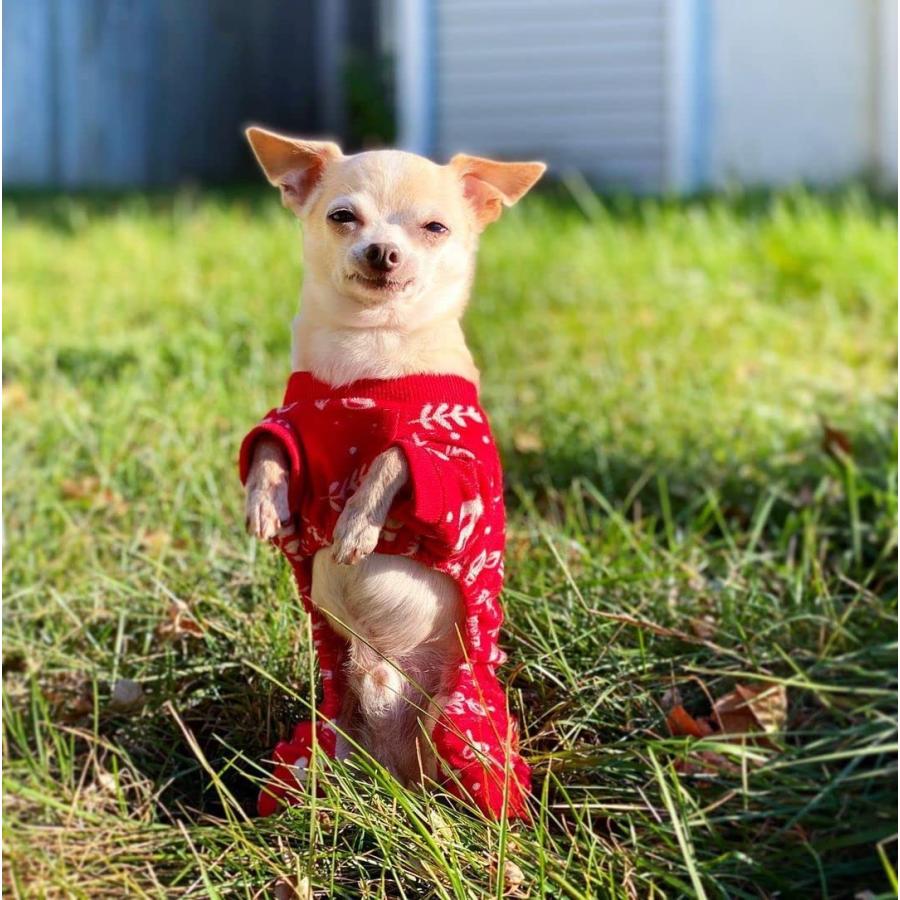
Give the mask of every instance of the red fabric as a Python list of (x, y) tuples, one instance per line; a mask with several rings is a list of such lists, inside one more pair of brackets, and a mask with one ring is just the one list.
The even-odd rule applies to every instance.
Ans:
[[(313, 632), (323, 686), (316, 736), (321, 749), (333, 756), (335, 736), (332, 723), (337, 719), (347, 687), (343, 666), (347, 645), (310, 602), (312, 556), (330, 543), (338, 516), (376, 456), (392, 445), (403, 449), (409, 465), (409, 486), (395, 501), (375, 552), (407, 555), (454, 578), (460, 587), (466, 611), (465, 652), (450, 699), (432, 733), (449, 792), (472, 799), (485, 814), (500, 817), (505, 797), (509, 817), (527, 817), (526, 798), (530, 790), (530, 771), (519, 755), (516, 724), (509, 714), (505, 695), (495, 671), (506, 657), (497, 644), (502, 618), (498, 597), (502, 586), (505, 531), (502, 478), (498, 454), (474, 384), (457, 376), (420, 375), (387, 380), (365, 380), (335, 389), (302, 371), (290, 377), (282, 406), (270, 412), (243, 440), (240, 457), (240, 479), (246, 482), (255, 440), (265, 434), (277, 438), (285, 447), (291, 466), (289, 493), (295, 533), (274, 541), (292, 564), (300, 596), (313, 621)], [(275, 811), (282, 799), (290, 803), (297, 770), (287, 766), (310, 757), (313, 734), (309, 721), (296, 726), (292, 740), (277, 745), (274, 779), (260, 796), (259, 811), (263, 816)]]

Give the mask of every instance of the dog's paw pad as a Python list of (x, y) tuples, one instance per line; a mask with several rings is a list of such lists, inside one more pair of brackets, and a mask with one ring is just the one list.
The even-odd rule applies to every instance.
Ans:
[(332, 554), (334, 561), (342, 565), (355, 565), (371, 554), (377, 546), (380, 536), (380, 527), (372, 524), (362, 517), (358, 517), (343, 521), (339, 520), (336, 526), (333, 539)]
[(281, 518), (275, 505), (268, 496), (257, 496), (251, 498), (247, 510), (246, 521), (248, 533), (261, 540), (268, 540), (275, 537), (283, 527)]

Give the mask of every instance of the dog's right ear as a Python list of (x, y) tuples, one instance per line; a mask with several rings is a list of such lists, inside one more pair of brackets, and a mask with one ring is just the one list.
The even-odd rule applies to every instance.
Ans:
[(341, 157), (342, 152), (336, 143), (325, 141), (316, 141), (287, 137), (252, 125), (245, 133), (258, 162), (272, 185), (280, 188), (283, 205), (300, 217), (306, 212), (310, 198), (328, 165)]
[(541, 162), (503, 162), (457, 153), (448, 164), (460, 177), (466, 199), (471, 206), (480, 230), (499, 217), (504, 206), (508, 207), (513, 205), (532, 188), (546, 170), (546, 165)]

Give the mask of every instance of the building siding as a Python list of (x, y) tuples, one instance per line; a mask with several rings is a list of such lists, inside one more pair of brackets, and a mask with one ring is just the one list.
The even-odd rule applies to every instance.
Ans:
[(436, 74), (434, 143), (437, 155), (448, 156), (457, 151), (508, 157), (548, 159), (559, 176), (569, 169), (578, 169), (604, 188), (657, 189), (663, 182), (666, 167), (665, 84), (665, 18), (662, 0), (560, 0), (551, 4), (534, 0), (436, 0), (435, 68)]
[(433, 8), (432, 61), (435, 85), (429, 148), (442, 157), (459, 151), (510, 158), (542, 158), (557, 176), (577, 169), (602, 190), (688, 191), (734, 184), (775, 185), (798, 182), (827, 185), (874, 174), (887, 187), (897, 184), (896, 115), (897, 57), (895, 0), (756, 0), (752, 3), (713, 0), (419, 0)]

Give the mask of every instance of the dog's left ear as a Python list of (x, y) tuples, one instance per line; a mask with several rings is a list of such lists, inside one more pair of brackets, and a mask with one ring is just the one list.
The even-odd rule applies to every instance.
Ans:
[(534, 186), (546, 169), (546, 164), (539, 162), (503, 162), (460, 154), (456, 154), (447, 165), (459, 173), (465, 197), (472, 207), (480, 230), (499, 217), (504, 206), (512, 206)]
[(300, 217), (306, 212), (310, 198), (328, 165), (341, 158), (342, 153), (337, 144), (325, 141), (315, 141), (288, 137), (254, 126), (247, 129), (245, 134), (262, 169), (272, 185), (281, 188), (282, 204)]

